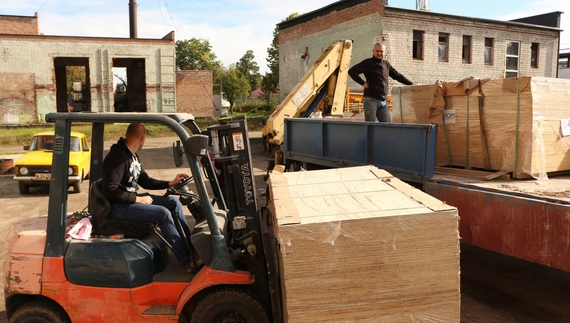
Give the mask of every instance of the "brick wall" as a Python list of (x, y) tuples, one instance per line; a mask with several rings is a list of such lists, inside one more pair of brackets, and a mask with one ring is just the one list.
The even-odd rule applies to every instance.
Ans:
[[(35, 109), (32, 120), (43, 122), (47, 113), (56, 112), (56, 86), (54, 60), (57, 57), (87, 58), (89, 62), (89, 77), (91, 101), (91, 111), (98, 112), (107, 112), (114, 111), (113, 74), (113, 58), (136, 58), (145, 60), (146, 103), (148, 112), (175, 112), (165, 110), (162, 101), (165, 96), (161, 84), (165, 80), (175, 83), (174, 58), (175, 54), (173, 38), (153, 39), (125, 39), (90, 37), (76, 37), (29, 35), (3, 35), (0, 39), (0, 46), (3, 50), (0, 54), (0, 75), (33, 75), (34, 86), (30, 88), (35, 96), (29, 96)], [(2, 96), (20, 96), (23, 90), (19, 88), (15, 88), (13, 93), (2, 86)], [(0, 101), (0, 110), (6, 107), (5, 102)], [(0, 124), (6, 124), (5, 119), (0, 119)]]
[[(357, 49), (370, 48), (373, 40), (383, 29), (381, 15), (383, 11), (383, 0), (371, 0), (369, 1), (354, 1), (355, 5), (338, 9), (333, 8), (326, 12), (321, 14), (315, 19), (297, 24), (291, 27), (284, 28), (280, 27), (279, 38), (280, 84), (280, 95), (282, 99), (287, 95), (319, 57), (322, 52), (335, 41), (341, 39), (350, 39), (354, 40), (353, 55)], [(310, 53), (306, 60), (301, 58), (306, 52)], [(371, 48), (367, 51), (371, 54)]]
[(27, 124), (34, 124), (38, 122), (35, 106), (35, 75), (31, 73), (0, 73), (0, 105), (0, 124), (10, 125)]
[[(533, 76), (556, 77), (556, 69), (558, 46), (558, 32), (539, 28), (526, 27), (498, 22), (495, 23), (481, 20), (470, 20), (452, 16), (425, 13), (418, 11), (386, 8), (386, 14), (383, 18), (388, 49), (387, 58), (395, 68), (417, 83), (433, 83), (437, 80), (459, 80), (469, 76), (484, 78), (504, 78), (507, 41), (520, 41), (520, 53), (519, 76)], [(414, 60), (412, 56), (413, 40), (413, 30), (424, 31), (424, 43), (423, 60)], [(447, 62), (438, 62), (438, 39), (439, 33), (449, 33), (449, 53)], [(462, 63), (462, 43), (464, 35), (471, 36), (472, 45), (471, 56), (471, 63)], [(493, 38), (493, 65), (485, 65), (484, 60), (485, 38)], [(530, 68), (531, 46), (533, 42), (540, 43), (539, 63), (537, 68)]]
[(37, 12), (35, 16), (18, 16), (0, 15), (0, 34), (20, 34), (39, 35), (38, 17)]
[[(502, 78), (505, 70), (506, 48), (507, 41), (521, 41), (519, 76), (535, 76), (556, 77), (556, 70), (559, 34), (556, 30), (519, 24), (446, 15), (435, 13), (389, 7), (384, 8), (380, 0), (341, 1), (322, 9), (327, 12), (317, 11), (288, 22), (280, 24), (279, 42), (280, 46), (280, 78), (281, 100), (287, 95), (313, 64), (323, 50), (337, 39), (354, 39), (352, 65), (372, 56), (373, 43), (380, 41), (386, 43), (388, 48), (386, 57), (397, 70), (416, 83), (431, 84), (438, 80), (459, 80), (469, 76), (484, 78)], [(414, 60), (412, 56), (413, 40), (413, 30), (424, 30), (424, 60)], [(438, 62), (438, 37), (440, 32), (449, 34), (449, 62)], [(462, 62), (462, 35), (472, 35), (472, 62), (468, 64)], [(494, 39), (493, 65), (484, 65), (484, 42), (486, 37)], [(538, 68), (530, 68), (530, 47), (533, 42), (539, 43), (540, 50)], [(349, 78), (348, 87), (354, 91), (362, 91), (362, 87)], [(390, 80), (390, 86), (401, 86), (398, 82)], [(300, 57), (306, 53), (310, 54), (308, 60)], [(355, 4), (347, 7), (346, 2)]]
[(213, 117), (214, 112), (213, 93), (213, 71), (196, 71), (184, 70), (182, 71), (176, 71), (176, 100), (177, 104), (176, 109), (178, 113), (189, 113), (197, 117), (202, 117), (209, 118)]

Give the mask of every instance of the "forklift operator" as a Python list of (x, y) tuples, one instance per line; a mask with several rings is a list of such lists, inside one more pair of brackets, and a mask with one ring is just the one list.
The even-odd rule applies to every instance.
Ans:
[(188, 264), (189, 254), (186, 244), (175, 226), (174, 217), (178, 217), (187, 237), (191, 236), (180, 201), (173, 197), (147, 194), (136, 194), (139, 185), (145, 189), (166, 189), (189, 177), (185, 174), (179, 174), (170, 182), (152, 178), (144, 171), (138, 157), (137, 152), (142, 149), (146, 138), (146, 130), (143, 124), (137, 123), (132, 123), (128, 127), (124, 138), (120, 138), (116, 144), (112, 145), (103, 163), (102, 189), (104, 196), (110, 201), (112, 208), (110, 218), (142, 221), (156, 223), (160, 229), (164, 237), (173, 247), (179, 257), (178, 262), (183, 265)]

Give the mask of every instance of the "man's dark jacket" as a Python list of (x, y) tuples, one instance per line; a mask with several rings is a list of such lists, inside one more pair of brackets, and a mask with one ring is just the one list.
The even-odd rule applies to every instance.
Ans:
[[(412, 82), (393, 68), (387, 60), (372, 57), (367, 59), (366, 59), (350, 68), (348, 73), (353, 80), (362, 86), (366, 82), (368, 82), (369, 86), (363, 93), (364, 97), (370, 97), (379, 100), (386, 100), (388, 88), (388, 76), (406, 85), (412, 85)], [(365, 74), (366, 81), (361, 78), (359, 74)]]
[(135, 203), (138, 185), (146, 189), (165, 189), (169, 187), (169, 182), (152, 178), (145, 172), (138, 159), (138, 155), (132, 153), (126, 145), (123, 137), (117, 143), (112, 145), (109, 152), (105, 158), (103, 164), (102, 188), (104, 196), (112, 203)]

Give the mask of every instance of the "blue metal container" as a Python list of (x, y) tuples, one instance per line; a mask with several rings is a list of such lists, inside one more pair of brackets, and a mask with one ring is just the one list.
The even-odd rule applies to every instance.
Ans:
[(338, 167), (364, 165), (371, 164), (387, 171), (403, 180), (418, 183), (422, 183), (433, 177), (434, 169), (436, 134), (436, 126), (423, 124), (406, 124), (384, 123), (357, 121), (347, 121), (336, 119), (285, 118), (284, 137), (284, 163), (296, 162), (306, 166), (317, 165), (327, 167)]

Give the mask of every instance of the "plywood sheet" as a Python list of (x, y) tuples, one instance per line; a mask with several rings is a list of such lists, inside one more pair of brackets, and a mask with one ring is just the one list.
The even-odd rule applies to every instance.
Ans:
[(456, 209), (402, 182), (388, 173), (371, 166), (314, 171), (287, 173), (273, 172), (269, 179), (270, 198), (269, 207), (278, 224), (276, 234), (280, 242), (281, 275), (286, 322), (402, 322), (417, 321), (458, 322), (460, 312), (458, 215)]
[[(438, 132), (436, 148), (436, 166), (463, 167), (467, 169), (477, 169), (512, 172), (515, 178), (539, 177), (547, 173), (570, 170), (570, 160), (567, 156), (570, 139), (561, 135), (560, 121), (570, 117), (567, 111), (570, 100), (570, 80), (535, 77), (523, 77), (516, 79), (492, 79), (468, 90), (454, 86), (456, 82), (443, 82), (444, 113), (454, 113), (454, 120), (438, 124)], [(392, 95), (394, 103), (393, 122), (414, 123), (426, 123), (430, 121), (427, 116), (437, 88), (435, 84), (394, 89)]]

